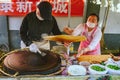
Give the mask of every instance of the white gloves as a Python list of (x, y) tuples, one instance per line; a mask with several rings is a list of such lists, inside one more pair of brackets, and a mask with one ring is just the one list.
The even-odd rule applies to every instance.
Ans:
[[(38, 48), (36, 44), (34, 43), (33, 43), (29, 46), (29, 50), (32, 52), (36, 52), (34, 53), (38, 52), (39, 49)], [(20, 44), (21, 48), (22, 49), (27, 47), (23, 41), (21, 41), (21, 46)]]
[(47, 54), (42, 52), (41, 52), (38, 47), (35, 43), (33, 43), (29, 46), (29, 50), (32, 52), (37, 53), (38, 52), (41, 56), (45, 56)]
[(36, 52), (34, 53), (38, 52), (39, 49), (38, 48), (36, 44), (34, 43), (33, 43), (29, 46), (29, 50), (32, 52)]
[(21, 40), (20, 45), (21, 49), (26, 48), (26, 46), (24, 42), (22, 41)]

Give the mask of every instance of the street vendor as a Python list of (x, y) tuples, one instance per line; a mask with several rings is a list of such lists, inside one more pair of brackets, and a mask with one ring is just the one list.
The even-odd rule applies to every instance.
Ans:
[(64, 28), (64, 32), (70, 35), (79, 36), (77, 35), (82, 35), (86, 37), (87, 39), (88, 40), (82, 41), (81, 40), (78, 50), (77, 58), (78, 57), (81, 55), (100, 55), (101, 53), (100, 46), (100, 42), (102, 34), (101, 30), (98, 26), (99, 16), (93, 13), (89, 15), (87, 19), (87, 22), (82, 24), (80, 24), (74, 29), (70, 29), (72, 28), (66, 27)]
[(33, 12), (31, 12), (25, 16), (22, 22), (20, 29), (21, 42), (21, 48), (26, 48), (24, 47), (29, 46), (30, 50), (30, 51), (34, 52), (38, 52), (37, 51), (38, 46), (40, 48), (48, 49), (49, 50), (50, 48), (50, 44), (47, 40), (47, 42), (43, 40), (43, 37), (51, 34), (56, 35), (62, 34), (61, 33), (61, 32), (58, 27), (56, 20), (54, 16), (52, 16), (52, 5), (47, 1), (41, 1), (37, 6), (35, 11)]

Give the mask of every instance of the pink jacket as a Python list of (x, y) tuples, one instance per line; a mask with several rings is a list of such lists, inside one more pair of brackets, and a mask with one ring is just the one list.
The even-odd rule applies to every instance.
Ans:
[[(79, 51), (84, 48), (88, 47), (88, 46), (91, 42), (93, 40), (94, 36), (93, 36), (97, 28), (96, 26), (93, 31), (92, 30), (91, 35), (88, 35), (87, 26), (85, 24), (83, 32), (80, 34), (86, 36), (87, 40), (85, 41), (80, 42), (80, 47), (79, 45), (78, 51)], [(100, 47), (100, 43), (99, 43), (94, 47), (96, 48), (84, 54), (87, 55), (99, 55), (101, 52)]]

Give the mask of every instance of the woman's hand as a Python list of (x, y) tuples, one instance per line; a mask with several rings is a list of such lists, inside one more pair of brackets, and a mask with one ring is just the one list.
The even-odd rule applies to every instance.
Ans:
[(85, 48), (84, 48), (80, 50), (76, 56), (77, 58), (86, 53), (91, 50), (90, 49), (89, 47)]
[(82, 55), (84, 54), (84, 50), (82, 50), (84, 49), (80, 50), (76, 56), (76, 58), (78, 58)]
[(71, 42), (64, 42), (64, 46), (66, 47), (70, 46)]
[(70, 35), (72, 34), (73, 31), (74, 30), (68, 27), (64, 27), (63, 30), (64, 32)]

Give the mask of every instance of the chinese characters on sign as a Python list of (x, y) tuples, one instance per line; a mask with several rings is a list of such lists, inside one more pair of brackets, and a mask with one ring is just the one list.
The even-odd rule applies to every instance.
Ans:
[[(35, 1), (29, 0), (15, 0), (17, 1), (5, 2), (0, 2), (0, 15), (16, 16), (23, 16), (30, 12), (35, 10), (36, 9), (36, 5), (38, 4), (40, 0), (33, 0)], [(68, 6), (69, 0), (48, 0), (52, 5), (53, 7), (52, 12), (54, 16), (68, 16)], [(83, 0), (71, 0), (71, 17), (72, 15), (75, 16), (83, 16), (84, 2)]]
[(0, 3), (0, 11), (8, 12), (10, 12), (8, 11), (13, 12), (12, 6), (12, 2), (8, 3)]
[(55, 0), (52, 2), (53, 6), (53, 12), (56, 13), (67, 14), (68, 12), (68, 4), (67, 0), (63, 0), (59, 1), (57, 0)]
[(16, 2), (17, 8), (15, 9), (19, 12), (24, 12), (24, 13), (28, 11), (29, 12), (33, 11), (31, 10), (32, 2)]

